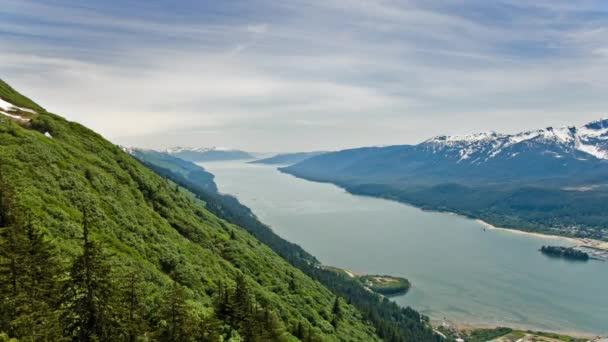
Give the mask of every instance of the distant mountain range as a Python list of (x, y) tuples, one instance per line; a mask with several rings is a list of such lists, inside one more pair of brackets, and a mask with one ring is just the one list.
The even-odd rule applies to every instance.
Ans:
[(608, 239), (608, 143), (608, 119), (602, 119), (579, 127), (547, 128), (515, 134), (481, 133), (463, 136), (437, 136), (416, 145), (359, 148), (328, 153), (310, 158), (279, 170), (310, 180), (335, 183), (354, 193), (395, 199), (428, 209), (455, 212), (470, 217), (483, 219), (495, 225), (525, 230), (572, 236)]
[(604, 182), (608, 173), (608, 119), (591, 122), (581, 127), (548, 128), (515, 134), (481, 133), (463, 136), (440, 136), (429, 139), (417, 145), (404, 145), (384, 147), (372, 147), (353, 149), (330, 153), (308, 159), (285, 170), (291, 173), (312, 178), (324, 179), (336, 177), (353, 182), (361, 181), (366, 182), (392, 183), (397, 182), (418, 183), (456, 182), (469, 184), (506, 183), (555, 183), (572, 185)]
[(164, 152), (174, 156), (185, 160), (194, 162), (215, 161), (241, 160), (254, 158), (256, 157), (247, 152), (239, 150), (218, 148), (217, 147), (205, 148), (179, 147), (175, 147), (171, 148), (167, 148)]
[(322, 151), (317, 151), (313, 152), (302, 152), (290, 153), (278, 154), (271, 157), (257, 160), (251, 162), (249, 163), (259, 164), (282, 165), (290, 165), (301, 162), (312, 157), (326, 153), (328, 152)]

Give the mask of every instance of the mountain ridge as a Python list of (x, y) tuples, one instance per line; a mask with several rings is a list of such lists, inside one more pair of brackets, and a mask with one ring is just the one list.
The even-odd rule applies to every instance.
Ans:
[(161, 150), (158, 152), (165, 152), (169, 154), (185, 160), (194, 162), (217, 161), (239, 160), (250, 159), (256, 158), (250, 153), (242, 150), (213, 147), (184, 147), (178, 146), (176, 147), (172, 147)]
[(608, 134), (608, 120), (598, 120), (577, 128), (568, 127), (556, 129), (549, 128), (524, 132), (516, 134), (502, 134), (493, 132), (479, 133), (462, 136), (435, 136), (416, 145), (397, 145), (382, 147), (366, 147), (333, 152), (314, 157), (284, 169), (312, 177), (323, 176), (330, 172), (340, 174), (340, 178), (356, 183), (358, 178), (366, 182), (372, 180), (379, 183), (403, 182), (418, 183), (455, 182), (470, 184), (507, 183), (549, 184), (554, 183), (569, 185), (594, 184), (602, 181), (604, 174), (608, 173)]
[(250, 162), (248, 163), (257, 164), (282, 165), (288, 165), (298, 163), (315, 156), (327, 153), (327, 151), (314, 151), (312, 152), (301, 152), (283, 153), (277, 154), (267, 158), (259, 159)]

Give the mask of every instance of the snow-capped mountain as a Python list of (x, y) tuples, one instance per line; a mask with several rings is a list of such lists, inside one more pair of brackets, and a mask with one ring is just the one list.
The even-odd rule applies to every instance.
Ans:
[(245, 151), (215, 147), (172, 147), (162, 151), (182, 159), (194, 162), (211, 161), (235, 160), (246, 159), (253, 159), (254, 156)]
[(159, 152), (164, 152), (170, 154), (185, 152), (206, 152), (210, 151), (215, 150), (215, 147), (188, 147), (177, 146), (173, 147), (169, 147)]
[(457, 158), (458, 162), (481, 163), (486, 162), (493, 158), (513, 158), (523, 151), (535, 148), (547, 147), (546, 153), (555, 158), (563, 158), (567, 154), (574, 155), (579, 158), (589, 158), (608, 159), (608, 119), (602, 119), (577, 128), (577, 127), (548, 128), (511, 135), (492, 132), (475, 134), (463, 136), (442, 136), (431, 138), (418, 146), (425, 148), (434, 153), (441, 153), (450, 158)]
[(524, 132), (517, 134), (503, 134), (494, 132), (473, 134), (464, 136), (438, 136), (425, 141), (417, 145), (405, 145), (361, 148), (330, 153), (311, 158), (285, 169), (285, 171), (317, 180), (336, 180), (352, 182), (397, 183), (428, 183), (447, 182), (470, 183), (497, 183), (514, 182), (536, 184), (544, 183), (563, 184), (584, 184), (604, 182), (608, 179), (608, 119), (595, 121), (580, 127), (548, 128)]

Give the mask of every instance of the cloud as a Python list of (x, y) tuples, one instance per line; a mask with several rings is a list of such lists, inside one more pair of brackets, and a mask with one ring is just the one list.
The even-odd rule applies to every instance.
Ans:
[(248, 25), (246, 28), (247, 31), (251, 33), (258, 34), (263, 34), (267, 32), (268, 30), (268, 25), (266, 24), (258, 24), (256, 25)]
[(301, 150), (330, 149), (369, 144), (414, 143), (434, 134), (478, 130), (518, 130), (565, 123), (579, 124), (605, 111), (607, 85), (606, 45), (607, 15), (600, 2), (584, 1), (573, 7), (569, 1), (444, 1), (440, 2), (363, 0), (343, 1), (336, 0), (229, 2), (180, 2), (180, 6), (162, 7), (162, 3), (128, 1), (6, 0), (0, 10), (0, 75), (48, 108), (92, 127), (116, 142), (157, 147), (161, 145), (223, 145), (255, 150)]

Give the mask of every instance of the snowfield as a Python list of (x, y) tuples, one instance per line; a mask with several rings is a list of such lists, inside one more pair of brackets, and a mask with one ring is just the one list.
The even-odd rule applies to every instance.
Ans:
[(38, 113), (30, 109), (25, 108), (16, 106), (0, 98), (0, 114), (4, 115), (13, 119), (26, 122), (30, 121), (30, 119), (19, 115), (19, 112), (23, 112), (31, 114), (36, 114)]

